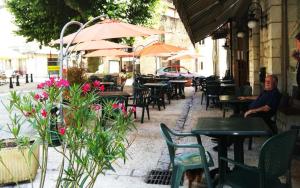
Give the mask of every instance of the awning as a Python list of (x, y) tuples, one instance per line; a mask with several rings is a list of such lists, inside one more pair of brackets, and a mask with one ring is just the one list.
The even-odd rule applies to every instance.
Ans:
[(192, 42), (195, 43), (203, 39), (217, 29), (231, 18), (236, 16), (243, 15), (247, 9), (250, 2), (249, 0), (172, 0), (184, 25)]

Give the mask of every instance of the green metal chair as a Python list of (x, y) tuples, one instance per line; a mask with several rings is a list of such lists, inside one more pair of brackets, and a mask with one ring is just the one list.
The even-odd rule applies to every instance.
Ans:
[[(242, 164), (227, 158), (221, 157), (221, 160), (231, 163), (235, 165), (233, 171), (225, 175), (225, 179), (223, 184), (231, 186), (235, 188), (272, 188), (291, 187), (290, 170), (292, 155), (296, 140), (297, 136), (297, 132), (295, 130), (291, 130), (274, 136), (268, 139), (263, 145), (260, 152), (258, 165), (257, 167), (249, 166)], [(279, 177), (283, 176), (286, 175), (287, 179), (285, 183), (281, 183)]]
[[(203, 168), (206, 179), (207, 187), (212, 188), (213, 186), (208, 167), (214, 166), (211, 156), (208, 152), (205, 152), (203, 145), (202, 147), (200, 136), (190, 133), (176, 133), (170, 130), (165, 124), (161, 123), (160, 126), (162, 135), (165, 139), (169, 150), (170, 159), (173, 169), (171, 181), (171, 188), (178, 188), (183, 174), (186, 170)], [(175, 144), (172, 139), (171, 135), (176, 136), (182, 137), (191, 136), (197, 137), (198, 144)], [(196, 148), (200, 150), (198, 152), (194, 152), (186, 153), (178, 155), (174, 155), (177, 148)]]
[[(146, 109), (148, 120), (150, 120), (149, 103), (150, 96), (150, 92), (149, 88), (140, 88), (136, 87), (135, 89), (134, 87), (134, 93), (133, 100), (131, 104), (128, 104), (128, 106), (133, 106), (142, 108), (142, 112), (141, 123), (145, 122), (144, 121), (144, 114)], [(134, 112), (134, 116), (136, 119), (136, 112)]]

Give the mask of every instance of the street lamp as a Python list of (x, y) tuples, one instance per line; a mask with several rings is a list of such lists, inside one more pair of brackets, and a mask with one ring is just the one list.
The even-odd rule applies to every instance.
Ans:
[(240, 38), (244, 38), (245, 36), (245, 32), (243, 31), (238, 31), (237, 33), (237, 37)]
[(267, 16), (262, 10), (262, 9), (261, 5), (257, 2), (251, 2), (248, 8), (248, 22), (247, 24), (250, 29), (252, 29), (256, 27), (258, 24), (260, 19), (260, 24), (261, 28), (266, 27), (267, 25)]
[[(71, 21), (65, 24), (61, 31), (60, 36), (60, 42), (59, 61), (59, 65), (60, 67), (59, 76), (61, 80), (63, 77), (63, 64), (64, 60), (66, 60), (71, 52), (71, 51), (68, 50), (70, 46), (79, 33), (88, 25), (96, 20), (105, 18), (107, 17), (102, 15), (97, 17), (96, 17), (89, 21), (84, 24), (81, 23), (77, 21)], [(72, 25), (77, 25), (80, 27), (75, 34), (72, 40), (68, 42), (68, 43), (64, 49), (63, 43), (64, 45), (63, 39), (66, 29)], [(63, 123), (63, 119), (62, 106), (63, 102), (62, 91), (60, 94), (60, 109), (59, 107), (60, 116), (61, 120), (60, 118), (61, 123)]]

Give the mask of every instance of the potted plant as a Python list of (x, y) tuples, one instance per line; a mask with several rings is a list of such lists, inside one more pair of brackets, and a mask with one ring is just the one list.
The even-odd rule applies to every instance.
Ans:
[(24, 138), (20, 140), (10, 139), (0, 140), (1, 145), (0, 150), (0, 185), (11, 183), (16, 183), (29, 180), (33, 180), (36, 176), (39, 163), (38, 164), (39, 152), (39, 145), (35, 143), (37, 142), (31, 141), (28, 138)]
[[(132, 114), (135, 110), (134, 108), (127, 110), (123, 104), (116, 101), (108, 101), (99, 105), (100, 98), (98, 93), (103, 91), (104, 87), (97, 80), (92, 83), (86, 83), (82, 85), (75, 85), (70, 86), (68, 80), (51, 78), (37, 87), (42, 91), (28, 95), (21, 96), (14, 92), (11, 93), (10, 104), (7, 108), (10, 113), (17, 119), (23, 119), (17, 125), (21, 128), (23, 120), (28, 121), (35, 130), (37, 134), (37, 140), (41, 145), (42, 151), (42, 155), (40, 163), (41, 171), (40, 182), (39, 187), (44, 187), (48, 155), (48, 146), (52, 144), (51, 133), (56, 133), (61, 144), (61, 147), (54, 147), (55, 151), (62, 155), (61, 168), (58, 175), (56, 187), (93, 187), (96, 180), (99, 174), (103, 174), (106, 170), (111, 169), (114, 161), (121, 158), (125, 161), (126, 157), (125, 153), (127, 145), (126, 138), (127, 131), (134, 127), (133, 123)], [(53, 114), (51, 110), (58, 106), (57, 117), (57, 129), (50, 129), (53, 119)], [(61, 104), (61, 98), (60, 97), (64, 90), (68, 90), (68, 104)], [(20, 137), (19, 134), (15, 134), (16, 139)], [(14, 110), (18, 110), (19, 114), (14, 113)], [(63, 119), (67, 119), (67, 124), (64, 123)], [(66, 118), (61, 118), (63, 114)]]

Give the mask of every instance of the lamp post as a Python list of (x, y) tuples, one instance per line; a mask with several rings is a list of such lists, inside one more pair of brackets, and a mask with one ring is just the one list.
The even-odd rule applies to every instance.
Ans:
[[(68, 55), (73, 51), (68, 51), (69, 48), (72, 43), (79, 33), (88, 25), (96, 20), (106, 18), (106, 16), (102, 15), (100, 16), (98, 16), (89, 21), (84, 24), (80, 23), (82, 22), (75, 21), (71, 21), (65, 24), (61, 31), (60, 36), (60, 43), (59, 60), (59, 64), (60, 68), (59, 75), (60, 79), (63, 78), (63, 63), (66, 57), (70, 56)], [(65, 35), (65, 30), (72, 25), (78, 25), (79, 27), (72, 40), (68, 42), (68, 43), (65, 48), (65, 50), (63, 45), (64, 44), (63, 39), (64, 33)], [(63, 123), (63, 117), (62, 106), (63, 100), (62, 93), (60, 93), (60, 109), (59, 107), (60, 116), (61, 120), (60, 118), (61, 123)]]
[(247, 24), (250, 29), (252, 29), (256, 27), (260, 20), (260, 24), (261, 28), (266, 27), (267, 25), (266, 20), (267, 22), (267, 16), (262, 10), (262, 9), (261, 5), (257, 2), (252, 2), (249, 4), (248, 11), (248, 20)]

